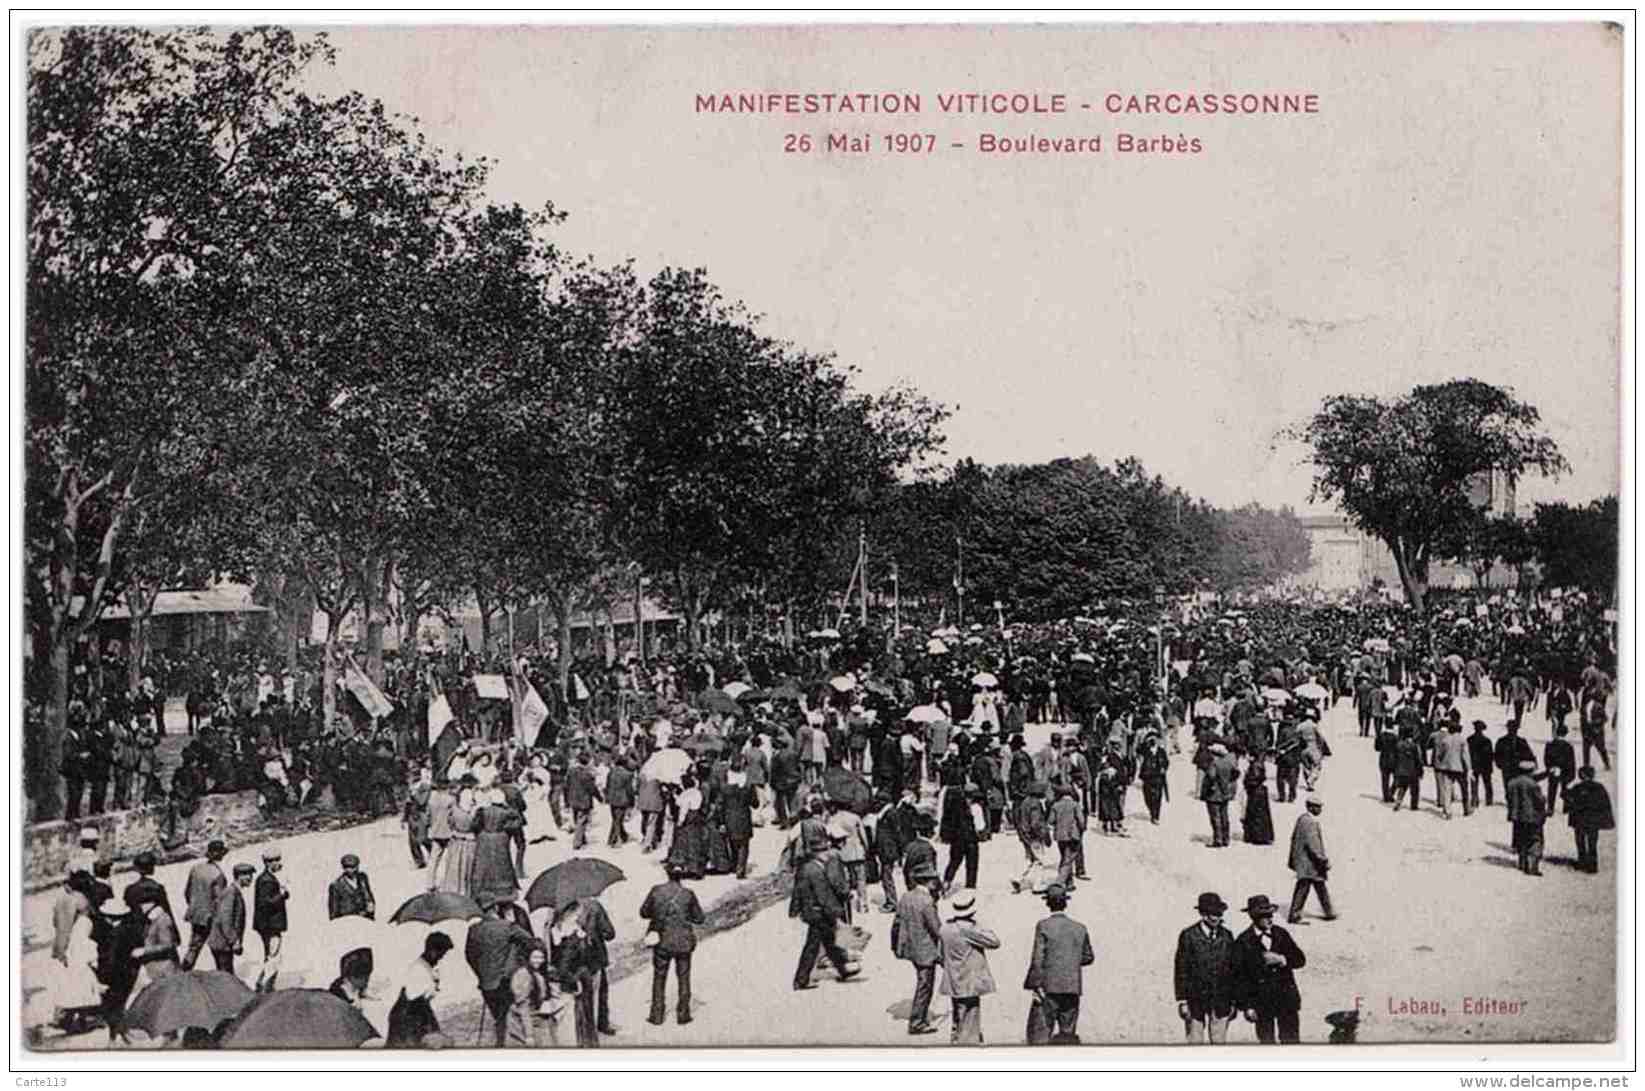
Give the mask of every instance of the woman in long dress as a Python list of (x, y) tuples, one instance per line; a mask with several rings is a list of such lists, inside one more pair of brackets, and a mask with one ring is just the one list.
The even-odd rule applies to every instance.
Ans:
[(516, 969), (510, 979), (512, 1002), (506, 1017), (504, 1046), (514, 1048), (554, 1048), (559, 1046), (558, 1029), (559, 1014), (564, 1005), (556, 998), (550, 976), (551, 972), (546, 946), (539, 940), (534, 940), (528, 950), (525, 964)]
[(438, 1033), (440, 1029), (432, 1004), (440, 984), (438, 964), (454, 945), (452, 940), (442, 932), (434, 931), (425, 940), (423, 952), (407, 970), (398, 996), (388, 1015), (386, 1048), (420, 1048), (428, 1035)]
[(96, 974), (98, 951), (93, 936), (94, 912), (90, 898), (92, 881), (88, 872), (76, 871), (70, 877), (53, 913), (55, 932), (51, 955), (62, 965), (52, 973), (54, 1007), (62, 1010), (64, 1018), (79, 1018), (78, 1014), (101, 1006), (101, 993)]
[(1246, 844), (1267, 845), (1274, 843), (1274, 836), (1263, 755), (1253, 754), (1243, 781), (1245, 789), (1245, 807), (1243, 821), (1243, 833)]
[(438, 886), (440, 890), (467, 895), (471, 893), (471, 884), (476, 848), (476, 828), (478, 808), (472, 775), (464, 775), (462, 787), (450, 813), (451, 839), (447, 847), (445, 859)]
[(682, 877), (700, 880), (706, 872), (708, 851), (707, 838), (707, 817), (703, 809), (704, 800), (701, 792), (696, 786), (696, 778), (689, 773), (682, 777), (682, 790), (676, 798), (678, 813), (673, 839), (666, 860), (679, 867)]
[(507, 805), (502, 790), (493, 788), (485, 796), (485, 802), (476, 816), (474, 858), (470, 882), (470, 894), (478, 900), (491, 896), (511, 904), (518, 897), (519, 878), (515, 870), (512, 852), (514, 830), (522, 829), (523, 821), (519, 813)]
[(555, 826), (550, 798), (551, 777), (547, 767), (547, 756), (541, 752), (535, 752), (522, 775), (521, 782), (525, 806), (525, 823), (530, 843), (552, 839)]
[(594, 966), (590, 939), (581, 929), (578, 903), (573, 902), (558, 911), (550, 927), (550, 937), (553, 943), (552, 962), (557, 978), (567, 992), (575, 994), (574, 1004), (576, 1043), (579, 1048), (599, 1047), (599, 1036), (596, 1024), (595, 991), (598, 968)]

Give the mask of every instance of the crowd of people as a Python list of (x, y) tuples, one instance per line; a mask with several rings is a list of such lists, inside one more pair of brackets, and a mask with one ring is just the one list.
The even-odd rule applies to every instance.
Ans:
[[(1424, 618), (1390, 603), (1257, 603), (1234, 610), (1126, 605), (1058, 622), (886, 635), (821, 633), (790, 646), (775, 641), (582, 667), (535, 739), (523, 739), (507, 702), (486, 703), (465, 690), (460, 670), (495, 666), (478, 660), (396, 667), (386, 686), (397, 707), (391, 718), (323, 724), (306, 680), (242, 669), (188, 686), (191, 735), (165, 797), (176, 814), (205, 792), (258, 788), (269, 808), (310, 804), (329, 787), (335, 805), (404, 820), (411, 866), (427, 869), (427, 888), (472, 897), (484, 910), (485, 953), (471, 953), (499, 1045), (557, 1043), (560, 1005), (571, 1007), (577, 1045), (595, 1045), (608, 1025), (609, 922), (596, 899), (565, 908), (538, 938), (519, 907), (528, 843), (562, 837), (587, 850), (595, 808), (603, 808), (608, 846), (635, 840), (664, 859), (670, 878), (646, 900), (656, 941), (652, 1023), (662, 1022), (667, 972), (678, 977), (678, 1020), (689, 1021), (692, 926), (703, 914), (683, 883), (712, 874), (749, 875), (752, 831), (769, 824), (787, 832), (783, 865), (796, 876), (790, 912), (807, 925), (793, 987), (808, 990), (820, 959), (845, 979), (861, 970), (859, 916), (873, 907), (893, 916), (893, 949), (918, 970), (910, 1034), (928, 1033), (933, 967), (947, 967), (956, 1042), (981, 1040), (975, 1001), (992, 988), (985, 957), (999, 939), (973, 921), (980, 844), (1010, 833), (1021, 846), (1025, 866), (1011, 886), (1046, 898), (1053, 911), (1036, 932), (1033, 1041), (1067, 1041), (1077, 1015), (1077, 928), (1061, 911), (1086, 872), (1084, 837), (1093, 813), (1102, 836), (1128, 837), (1126, 793), (1139, 784), (1151, 822), (1159, 822), (1174, 762), (1191, 762), (1213, 849), (1231, 844), (1235, 815), (1247, 844), (1276, 842), (1272, 804), (1308, 797), (1293, 826), (1287, 860), (1297, 879), (1286, 922), (1299, 922), (1310, 894), (1334, 920), (1316, 780), (1334, 753), (1319, 721), (1340, 700), (1354, 704), (1364, 748), (1393, 810), (1422, 809), (1424, 769), (1434, 770), (1433, 807), (1445, 819), (1493, 805), (1497, 772), (1522, 871), (1540, 875), (1544, 824), (1563, 798), (1583, 871), (1599, 870), (1598, 832), (1614, 825), (1610, 796), (1594, 779), (1593, 754), (1609, 769), (1615, 641), (1599, 610), (1580, 597), (1509, 601), (1461, 596)], [(191, 938), (183, 947), (164, 889), (141, 878), (115, 900), (103, 862), (73, 871), (55, 916), (56, 949), (92, 942), (103, 995), (94, 1005), (113, 1036), (124, 1035), (119, 1013), (134, 983), (128, 949), (149, 977), (192, 966), (202, 950), (240, 950), (248, 923), (265, 948), (260, 988), (273, 988), (285, 919), (278, 857), (223, 875), (215, 845), (183, 897)], [(1220, 931), (1221, 897), (1202, 898), (1203, 934), (1230, 977), (1212, 986), (1194, 969), (1184, 1017), (1190, 1033), (1218, 1041), (1233, 1011), (1253, 1012), (1259, 1040), (1295, 1040), (1294, 985), (1270, 981), (1304, 965), (1265, 897), (1248, 902), (1259, 952)], [(104, 736), (152, 756), (156, 709), (128, 694), (74, 707), (71, 806), (90, 784), (92, 814), (102, 806)], [(430, 1000), (444, 952), (433, 937), (387, 1028), (392, 1046), (441, 1042)], [(376, 913), (368, 881), (345, 859), (327, 908), (331, 916)], [(1477, 719), (1464, 737), (1456, 698), (1482, 696), (1487, 684), (1504, 709), (1500, 737)], [(549, 658), (510, 657), (503, 670), (557, 694)], [(334, 991), (346, 998), (370, 978), (369, 952), (349, 952)], [(1539, 763), (1519, 731), (1540, 708), (1553, 734)], [(457, 716), (431, 739), (426, 709), (445, 694)], [(1028, 749), (1027, 723), (1060, 725), (1044, 746)], [(1584, 746), (1578, 765), (1566, 721), (1574, 717)], [(153, 757), (136, 781), (154, 795)]]

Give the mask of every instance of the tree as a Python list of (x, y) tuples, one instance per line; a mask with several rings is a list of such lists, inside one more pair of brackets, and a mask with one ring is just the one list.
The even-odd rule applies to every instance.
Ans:
[(1527, 581), (1527, 565), (1536, 558), (1536, 544), (1532, 537), (1530, 524), (1511, 513), (1503, 513), (1492, 518), (1489, 527), (1490, 548), (1496, 557), (1515, 570), (1517, 580), (1522, 587)]
[(1539, 431), (1540, 413), (1505, 390), (1471, 378), (1419, 387), (1391, 403), (1370, 396), (1336, 395), (1326, 398), (1320, 410), (1307, 421), (1281, 434), (1311, 447), (1314, 476), (1310, 499), (1337, 502), (1359, 528), (1382, 539), (1392, 551), (1408, 600), (1418, 612), (1424, 611), (1430, 561), (1444, 541), (1472, 519), (1475, 508), (1467, 490), (1472, 479), (1496, 471), (1517, 479), (1532, 471), (1553, 477), (1569, 468), (1553, 440)]
[(1545, 582), (1551, 586), (1583, 589), (1604, 600), (1610, 600), (1617, 586), (1619, 538), (1618, 500), (1614, 495), (1579, 506), (1562, 502), (1538, 504), (1530, 533)]
[(251, 154), (274, 118), (294, 104), (296, 79), (310, 63), (330, 58), (323, 37), (301, 43), (287, 30), (259, 29), (217, 35), (201, 30), (153, 31), (111, 26), (34, 31), (28, 42), (27, 281), (25, 304), (25, 576), (34, 643), (47, 674), (47, 708), (28, 786), (38, 815), (53, 818), (60, 809), (57, 781), (72, 651), (119, 589), (127, 572), (119, 548), (142, 509), (161, 504), (183, 476), (161, 472), (167, 442), (236, 397), (234, 369), (225, 367), (216, 316), (228, 312), (234, 269), (257, 239), (258, 206), (271, 179), (268, 157)]

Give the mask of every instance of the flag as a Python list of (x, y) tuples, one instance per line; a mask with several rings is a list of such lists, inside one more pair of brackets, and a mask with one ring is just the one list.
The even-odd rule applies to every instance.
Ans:
[(548, 718), (549, 710), (532, 684), (522, 678), (521, 683), (518, 716), (516, 722), (520, 740), (523, 745), (528, 745), (527, 740), (535, 739), (541, 726)]
[(430, 746), (440, 737), (444, 729), (454, 718), (449, 702), (443, 692), (436, 692), (428, 707), (427, 720), (427, 738)]
[(367, 713), (373, 720), (385, 718), (393, 711), (393, 704), (351, 658), (346, 660), (345, 677), (345, 685), (349, 692), (353, 694)]

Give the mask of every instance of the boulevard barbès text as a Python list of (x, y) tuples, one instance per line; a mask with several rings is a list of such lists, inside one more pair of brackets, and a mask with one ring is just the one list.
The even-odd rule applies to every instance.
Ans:
[(845, 124), (869, 120), (895, 120), (932, 114), (947, 116), (1031, 117), (1041, 122), (1092, 115), (1128, 122), (1146, 122), (1150, 131), (1092, 132), (1059, 129), (1055, 131), (960, 133), (852, 128), (787, 131), (780, 136), (784, 154), (915, 155), (972, 151), (985, 155), (1091, 155), (1106, 152), (1170, 155), (1197, 155), (1207, 148), (1203, 137), (1178, 130), (1162, 132), (1153, 129), (1160, 121), (1185, 122), (1209, 118), (1315, 115), (1321, 111), (1318, 93), (1302, 91), (1228, 91), (1152, 90), (1107, 92), (1086, 98), (1057, 91), (949, 91), (928, 95), (908, 92), (712, 92), (695, 94), (694, 111), (700, 115), (830, 116)]

